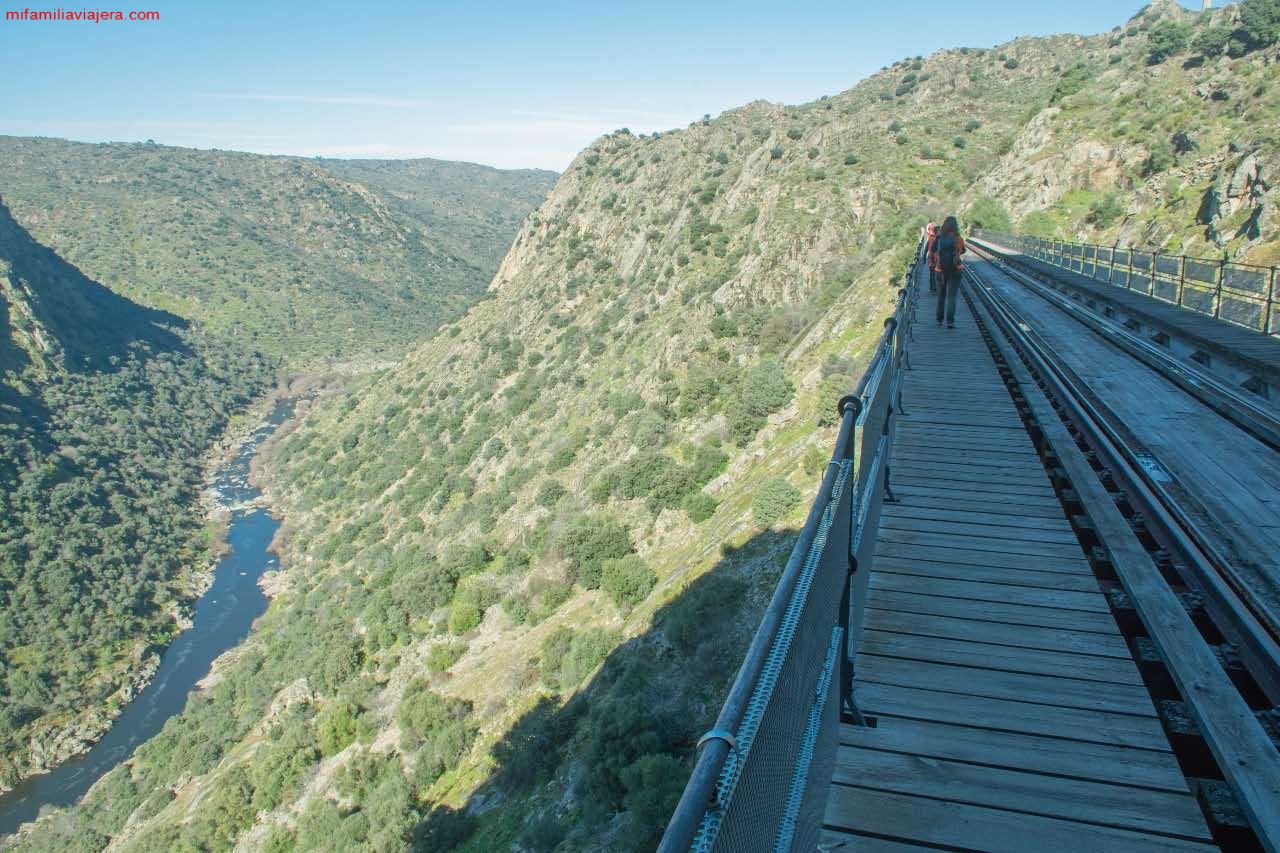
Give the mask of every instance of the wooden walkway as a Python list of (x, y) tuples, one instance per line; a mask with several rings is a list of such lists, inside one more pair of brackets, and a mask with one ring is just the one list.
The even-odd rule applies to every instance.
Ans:
[(932, 295), (922, 293), (893, 457), (892, 484), (898, 503), (885, 505), (855, 672), (857, 703), (874, 727), (843, 726), (826, 811), (822, 849), (901, 851), (926, 848), (1023, 851), (1214, 850), (1205, 823), (1165, 738), (1148, 693), (1002, 382), (962, 300), (955, 331), (934, 326)]

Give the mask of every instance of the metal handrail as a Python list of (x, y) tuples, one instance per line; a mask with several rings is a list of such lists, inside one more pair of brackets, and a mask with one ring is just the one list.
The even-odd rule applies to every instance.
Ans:
[[(1105, 267), (1108, 271), (1106, 283), (1117, 284), (1116, 273), (1120, 273), (1125, 289), (1131, 289), (1134, 276), (1141, 276), (1147, 283), (1139, 292), (1197, 313), (1204, 314), (1269, 335), (1280, 335), (1280, 294), (1277, 290), (1280, 279), (1280, 269), (1231, 261), (1134, 249), (1012, 235), (976, 228), (973, 236), (986, 241), (1014, 248), (1038, 260), (1083, 274), (1084, 265), (1091, 264), (1096, 271), (1092, 277), (1097, 280), (1096, 270)], [(1223, 314), (1223, 296), (1256, 306), (1260, 312), (1256, 323), (1244, 322)], [(1251, 275), (1259, 280), (1260, 289), (1252, 290), (1234, 286), (1230, 280), (1232, 273)], [(1188, 289), (1211, 296), (1209, 309), (1202, 309), (1186, 300)], [(1197, 269), (1214, 271), (1214, 281), (1210, 282), (1188, 276), (1188, 265)], [(1174, 286), (1174, 298), (1167, 298), (1156, 292), (1156, 281)], [(1160, 267), (1162, 259), (1176, 261), (1177, 274)], [(1144, 264), (1134, 264), (1134, 255), (1148, 255)], [(1125, 257), (1121, 263), (1114, 262), (1117, 252)], [(1100, 253), (1105, 253), (1107, 261), (1100, 261)]]
[[(856, 459), (858, 426), (864, 426), (871, 407), (884, 403), (878, 394), (890, 395), (890, 407), (896, 406), (898, 383), (897, 369), (905, 360), (905, 339), (909, 337), (921, 250), (918, 251), (870, 361), (853, 391), (837, 402), (841, 421), (832, 457), (807, 518), (714, 725), (699, 741), (697, 761), (658, 849), (663, 853), (685, 853), (699, 845), (709, 848), (719, 827), (714, 817), (726, 809), (733, 791), (720, 792), (731, 755), (736, 763), (728, 770), (739, 771), (746, 761), (738, 735), (753, 702), (760, 704), (758, 693), (767, 662), (775, 651), (789, 610), (794, 612), (793, 598), (814, 548), (824, 524), (848, 524), (856, 534), (856, 524), (868, 522), (864, 495), (852, 494), (853, 509), (848, 517), (834, 518), (830, 514), (837, 501), (832, 495), (861, 481), (866, 492), (887, 485), (887, 451), (888, 415), (873, 459)], [(832, 647), (843, 646), (838, 670), (840, 709), (852, 708), (852, 643), (857, 639), (849, 633), (851, 589), (856, 561), (851, 553), (837, 625), (832, 626)], [(773, 840), (775, 847), (789, 847), (794, 827), (782, 826)], [(863, 480), (850, 473), (868, 462), (871, 466)], [(796, 720), (796, 728), (812, 729), (814, 720)], [(789, 802), (796, 800), (795, 779), (786, 795)], [(828, 681), (822, 680), (820, 695), (825, 698)]]

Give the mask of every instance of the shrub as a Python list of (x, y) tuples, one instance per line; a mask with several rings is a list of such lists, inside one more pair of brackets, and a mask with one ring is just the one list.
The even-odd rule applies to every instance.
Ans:
[(859, 158), (853, 153), (845, 154), (844, 161), (844, 165), (849, 166), (855, 165), (859, 162)]
[(784, 149), (780, 146), (776, 146), (771, 149), (771, 160), (776, 160), (781, 159), (784, 153)]
[(339, 753), (355, 740), (357, 732), (357, 720), (359, 713), (359, 708), (349, 701), (338, 701), (327, 706), (316, 719), (317, 742), (322, 755), (327, 757)]
[(968, 225), (973, 228), (983, 228), (1007, 233), (1013, 230), (1011, 217), (1006, 208), (996, 199), (988, 195), (982, 195), (977, 198), (967, 211)]
[(1034, 211), (1029, 213), (1022, 219), (1018, 231), (1023, 234), (1044, 239), (1056, 239), (1060, 237), (1057, 224), (1051, 215), (1044, 211)]
[(576, 517), (567, 523), (556, 541), (557, 550), (571, 565), (575, 580), (587, 589), (597, 588), (600, 582), (601, 564), (604, 560), (623, 556), (631, 552), (633, 548), (629, 532), (620, 522), (610, 516), (596, 516), (584, 514)]
[(540, 667), (542, 680), (549, 686), (555, 688), (568, 688), (576, 686), (588, 674), (602, 663), (619, 641), (618, 635), (601, 629), (591, 629), (578, 633), (563, 627), (558, 627), (543, 640)]
[(958, 149), (962, 149), (966, 148), (967, 144), (967, 140), (962, 136), (957, 136), (953, 138), (953, 145)]
[(799, 503), (801, 496), (799, 491), (784, 477), (779, 476), (767, 480), (762, 484), (753, 501), (753, 514), (758, 525), (763, 528), (771, 527)]
[(1209, 26), (1200, 31), (1191, 42), (1191, 49), (1196, 53), (1207, 58), (1216, 58), (1221, 56), (1225, 53), (1231, 37), (1231, 32), (1227, 27)]
[(735, 399), (729, 413), (729, 426), (732, 439), (740, 445), (746, 444), (765, 423), (768, 415), (785, 406), (790, 400), (794, 389), (785, 375), (781, 361), (772, 356), (763, 359), (743, 376), (735, 393)]
[(1081, 91), (1090, 80), (1091, 73), (1088, 67), (1083, 63), (1076, 63), (1059, 79), (1050, 98), (1050, 103), (1054, 104)]
[(969, 133), (973, 133), (982, 127), (982, 123), (975, 119), (970, 119), (965, 126), (965, 131)]
[(1190, 27), (1184, 24), (1165, 20), (1157, 23), (1151, 28), (1149, 39), (1148, 63), (1152, 65), (1158, 64), (1173, 56), (1186, 50), (1190, 37)]
[(545, 480), (540, 486), (535, 499), (535, 503), (540, 507), (549, 508), (553, 507), (566, 493), (566, 489), (562, 484), (555, 480)]
[(1020, 65), (1019, 61), (1015, 58), (1008, 58), (1004, 63), (1004, 67), (1009, 70), (1016, 70)]
[(895, 134), (899, 132), (903, 129), (903, 125), (901, 121), (895, 118), (888, 126), (888, 131)]
[(426, 665), (429, 672), (436, 673), (448, 670), (465, 652), (468, 646), (464, 643), (454, 643), (446, 642), (433, 645), (428, 652), (426, 660)]
[(702, 492), (694, 492), (687, 495), (682, 504), (691, 522), (698, 524), (710, 518), (718, 507), (717, 500)]
[(656, 575), (638, 555), (629, 554), (621, 558), (605, 560), (602, 564), (601, 587), (620, 609), (629, 610), (646, 597), (656, 583)]
[(1090, 206), (1087, 221), (1100, 227), (1107, 228), (1117, 220), (1124, 215), (1125, 211), (1123, 206), (1116, 195), (1108, 195), (1100, 199), (1095, 200)]
[(1240, 5), (1241, 28), (1252, 46), (1260, 48), (1280, 42), (1280, 0), (1244, 0)]
[(803, 135), (803, 131), (801, 129), (792, 127), (787, 132), (787, 137), (793, 141), (801, 139)]

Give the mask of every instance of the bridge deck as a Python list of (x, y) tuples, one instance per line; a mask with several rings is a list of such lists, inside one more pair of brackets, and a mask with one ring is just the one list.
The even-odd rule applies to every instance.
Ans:
[(1213, 850), (1206, 826), (1166, 740), (1148, 693), (1010, 398), (962, 300), (955, 331), (933, 325), (931, 295), (923, 294), (894, 452), (891, 483), (899, 503), (885, 504), (856, 667), (856, 698), (875, 727), (843, 726), (826, 811), (824, 849), (905, 850), (929, 846), (994, 850)]
[(1204, 350), (1248, 364), (1261, 375), (1274, 382), (1280, 377), (1280, 333), (1269, 335), (1220, 319), (1190, 310), (1139, 291), (1099, 281), (1083, 274), (1049, 264), (1006, 247), (986, 244), (1006, 256), (1124, 310), (1129, 315), (1141, 318), (1151, 325), (1177, 333), (1186, 339), (1197, 343)]

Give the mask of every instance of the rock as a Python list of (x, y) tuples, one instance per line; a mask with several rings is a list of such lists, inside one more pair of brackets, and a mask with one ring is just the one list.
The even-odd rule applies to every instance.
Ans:
[(1198, 146), (1194, 139), (1185, 132), (1179, 131), (1172, 136), (1172, 142), (1175, 152), (1179, 154), (1185, 154), (1195, 150)]
[(1245, 157), (1236, 168), (1226, 188), (1226, 198), (1232, 200), (1241, 199), (1247, 196), (1261, 180), (1260, 169), (1257, 154), (1253, 153)]

